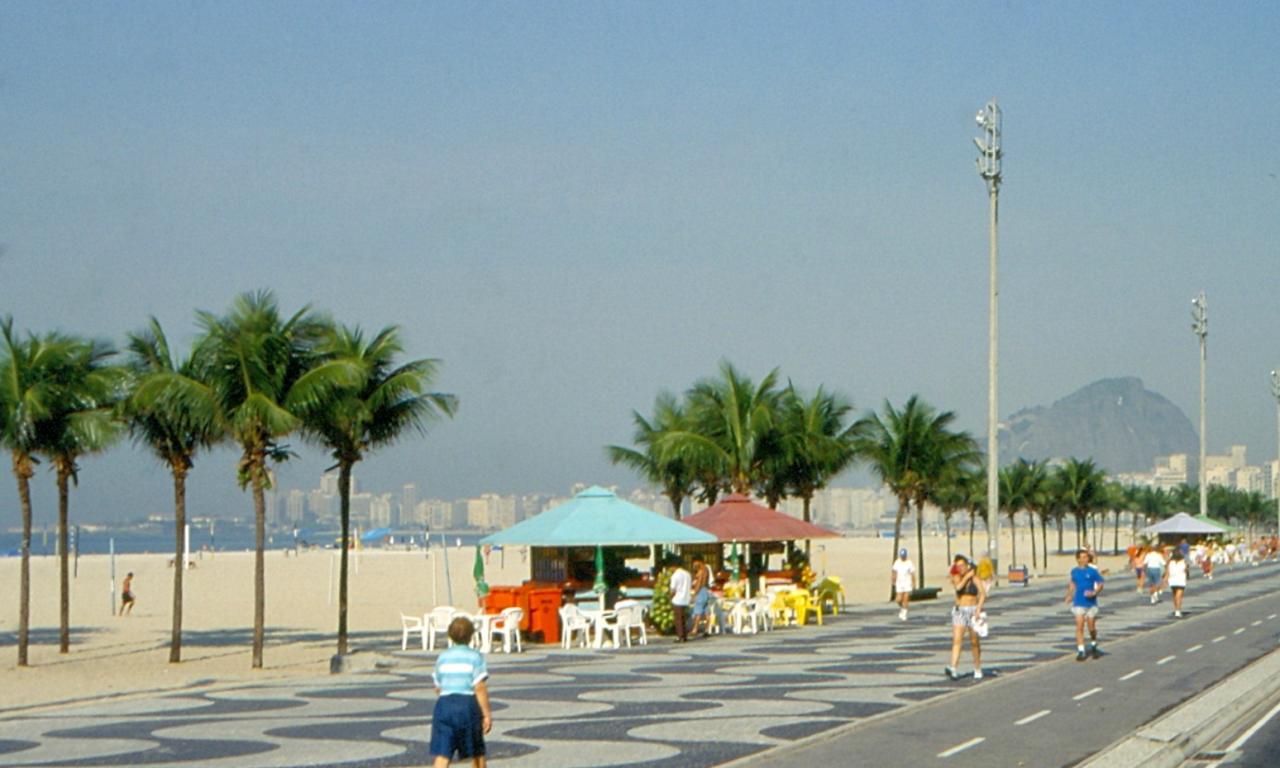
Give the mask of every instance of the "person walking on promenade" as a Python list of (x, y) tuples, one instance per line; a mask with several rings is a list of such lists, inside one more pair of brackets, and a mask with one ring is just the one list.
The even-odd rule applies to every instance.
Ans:
[[(1075, 623), (1075, 635), (1077, 646), (1077, 661), (1083, 661), (1090, 656), (1096, 659), (1100, 657), (1097, 641), (1098, 594), (1102, 591), (1105, 580), (1098, 568), (1091, 566), (1089, 552), (1081, 548), (1076, 555), (1077, 565), (1070, 573), (1064, 603), (1070, 604)], [(1084, 641), (1084, 631), (1087, 625), (1090, 637), (1090, 643), (1087, 653)]]
[(123, 582), (122, 588), (120, 616), (130, 615), (135, 602), (135, 597), (132, 590), (132, 583), (134, 576), (133, 572), (129, 572)]
[(907, 620), (910, 597), (914, 584), (914, 574), (916, 570), (914, 564), (909, 558), (907, 549), (903, 548), (898, 552), (899, 557), (894, 562), (891, 569), (891, 577), (894, 587), (895, 597), (899, 605), (899, 619), (903, 621)]
[(474, 768), (484, 768), (486, 751), (484, 737), (493, 727), (486, 681), (488, 677), (487, 666), (483, 656), (470, 646), (475, 627), (467, 617), (457, 617), (450, 623), (447, 633), (452, 645), (439, 655), (432, 676), (438, 698), (433, 711), (431, 731), (430, 752), (433, 757), (433, 768), (447, 768), (456, 754), (462, 759), (471, 758)]
[(695, 637), (700, 635), (705, 637), (709, 635), (711, 623), (711, 595), (710, 586), (711, 574), (710, 569), (701, 555), (695, 555), (692, 562), (693, 567), (691, 587), (691, 593), (693, 597), (692, 626), (692, 633)]
[(956, 668), (958, 664), (965, 633), (970, 635), (974, 669), (973, 676), (976, 681), (982, 679), (980, 636), (974, 627), (982, 613), (987, 595), (987, 590), (977, 575), (972, 563), (966, 556), (958, 554), (954, 559), (956, 572), (951, 578), (956, 597), (952, 612), (952, 643), (950, 663), (945, 669), (946, 676), (952, 680), (958, 677)]
[(688, 638), (689, 622), (689, 610), (692, 600), (692, 581), (691, 574), (683, 566), (680, 560), (674, 556), (669, 565), (674, 569), (670, 581), (671, 599), (677, 642), (686, 642)]
[(983, 587), (986, 592), (990, 591), (994, 583), (996, 566), (988, 551), (978, 562), (976, 568), (976, 577)]
[(1165, 580), (1172, 594), (1174, 609), (1173, 618), (1182, 618), (1182, 604), (1188, 576), (1188, 562), (1180, 549), (1175, 549), (1167, 566)]
[(1146, 584), (1150, 592), (1150, 601), (1153, 605), (1159, 602), (1162, 589), (1165, 560), (1158, 545), (1151, 548), (1144, 557), (1144, 562)]
[(1144, 592), (1144, 580), (1145, 572), (1143, 562), (1143, 558), (1145, 554), (1145, 548), (1136, 544), (1132, 544), (1127, 551), (1130, 568), (1134, 571), (1137, 585), (1136, 591), (1139, 595)]

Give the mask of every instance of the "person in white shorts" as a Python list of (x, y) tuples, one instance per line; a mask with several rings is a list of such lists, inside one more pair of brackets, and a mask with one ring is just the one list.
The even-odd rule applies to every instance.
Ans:
[[(1100, 571), (1090, 563), (1091, 558), (1088, 550), (1080, 549), (1076, 555), (1077, 565), (1070, 573), (1064, 602), (1070, 604), (1075, 624), (1075, 637), (1077, 645), (1077, 661), (1084, 661), (1090, 657), (1096, 659), (1101, 656), (1098, 646), (1097, 637), (1098, 595), (1103, 591), (1104, 579)], [(1090, 638), (1090, 643), (1087, 649), (1084, 640), (1084, 634), (1087, 627)]]
[(902, 548), (892, 566), (892, 576), (896, 600), (900, 606), (899, 617), (903, 621), (907, 620), (910, 597), (914, 584), (915, 566), (908, 556), (907, 548)]
[(1182, 619), (1182, 605), (1184, 593), (1187, 584), (1188, 564), (1180, 549), (1175, 549), (1166, 568), (1166, 583), (1172, 593), (1174, 608), (1173, 617)]

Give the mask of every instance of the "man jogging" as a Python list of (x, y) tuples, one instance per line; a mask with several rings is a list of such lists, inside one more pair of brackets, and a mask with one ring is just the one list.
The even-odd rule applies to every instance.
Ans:
[[(1104, 578), (1096, 568), (1090, 566), (1090, 557), (1087, 550), (1081, 549), (1076, 553), (1077, 566), (1070, 572), (1066, 596), (1063, 602), (1070, 603), (1075, 623), (1075, 635), (1077, 646), (1077, 661), (1083, 661), (1091, 655), (1095, 660), (1100, 657), (1097, 641), (1098, 596), (1103, 589)], [(1088, 653), (1084, 642), (1084, 631), (1087, 624), (1090, 637)]]
[(899, 558), (893, 562), (891, 576), (894, 587), (895, 597), (899, 606), (899, 619), (903, 621), (907, 620), (910, 597), (914, 584), (915, 566), (908, 556), (908, 551), (905, 547), (899, 550)]

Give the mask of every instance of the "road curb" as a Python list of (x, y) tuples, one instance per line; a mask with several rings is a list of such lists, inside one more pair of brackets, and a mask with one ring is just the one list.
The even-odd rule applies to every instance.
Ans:
[(1224, 679), (1203, 693), (1079, 764), (1083, 768), (1175, 768), (1196, 754), (1240, 717), (1280, 692), (1280, 650), (1275, 650)]

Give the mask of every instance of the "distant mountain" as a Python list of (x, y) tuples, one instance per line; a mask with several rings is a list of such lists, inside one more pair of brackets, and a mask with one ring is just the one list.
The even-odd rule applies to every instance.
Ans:
[(1000, 426), (1000, 459), (1003, 464), (1022, 458), (1033, 460), (1074, 457), (1093, 459), (1098, 466), (1109, 472), (1150, 471), (1155, 457), (1175, 453), (1187, 453), (1193, 464), (1198, 450), (1198, 437), (1190, 421), (1180, 409), (1160, 394), (1147, 390), (1138, 377), (1099, 379), (1047, 407), (1041, 406), (1020, 410)]

